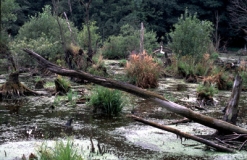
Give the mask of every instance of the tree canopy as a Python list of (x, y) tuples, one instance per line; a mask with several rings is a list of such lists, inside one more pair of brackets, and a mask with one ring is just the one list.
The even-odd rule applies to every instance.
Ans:
[[(160, 0), (151, 1), (147, 0), (136, 0), (132, 1), (124, 0), (93, 0), (89, 6), (89, 11), (90, 21), (95, 21), (99, 27), (98, 32), (102, 39), (102, 41), (107, 40), (108, 37), (114, 35), (118, 35), (122, 26), (128, 23), (130, 26), (138, 27), (141, 21), (144, 23), (147, 30), (153, 30), (156, 34), (159, 41), (165, 41), (164, 36), (173, 26), (178, 20), (178, 18), (184, 11), (186, 7), (191, 14), (197, 13), (198, 19), (210, 21), (215, 24), (216, 22), (216, 12), (219, 20), (218, 24), (219, 28), (218, 29), (219, 34), (224, 41), (228, 40), (229, 46), (231, 43), (231, 39), (243, 41), (243, 39), (235, 39), (240, 37), (239, 33), (232, 30), (230, 26), (234, 26), (235, 23), (230, 20), (232, 12), (228, 9), (234, 7), (235, 2), (239, 2), (243, 4), (242, 6), (246, 5), (246, 0), (223, 1), (221, 0), (210, 0), (206, 1), (202, 0), (190, 0), (186, 1), (178, 0), (172, 0), (168, 1)], [(41, 11), (44, 6), (48, 4), (52, 6), (52, 1), (48, 0), (39, 1), (27, 0), (15, 0), (16, 2), (20, 7), (17, 11), (18, 12), (16, 22), (10, 26), (9, 31), (11, 34), (16, 35), (19, 29), (24, 23), (28, 21), (29, 17), (34, 15)], [(78, 29), (81, 29), (81, 24), (85, 22), (85, 7), (80, 3), (87, 3), (87, 0), (75, 1), (59, 0), (59, 8), (58, 15), (61, 16), (61, 13), (66, 12), (69, 20), (73, 22)], [(242, 17), (246, 17), (245, 13)], [(15, 1), (11, 0), (10, 2)]]

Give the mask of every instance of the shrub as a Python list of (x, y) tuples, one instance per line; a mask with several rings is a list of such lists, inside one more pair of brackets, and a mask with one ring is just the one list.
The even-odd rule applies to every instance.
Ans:
[(177, 62), (179, 75), (180, 74), (184, 76), (184, 77), (190, 74), (193, 75), (195, 75), (195, 59), (190, 56), (185, 56), (181, 57)]
[[(87, 45), (89, 44), (88, 40), (89, 42), (88, 33), (87, 26), (88, 25), (84, 24), (82, 26), (83, 29), (79, 32), (78, 36), (78, 40), (81, 47), (86, 49), (86, 48), (90, 47)], [(97, 42), (98, 42), (100, 38), (99, 34), (97, 34), (98, 29), (100, 29), (96, 26), (96, 22), (94, 21), (95, 22), (91, 22), (89, 27), (90, 27), (91, 40), (92, 48), (96, 48), (97, 46)]]
[[(63, 47), (61, 41), (61, 36), (59, 26), (57, 21), (57, 17), (52, 15), (51, 6), (47, 5), (43, 8), (43, 12), (38, 14), (34, 16), (31, 16), (29, 21), (24, 24), (20, 29), (16, 39), (15, 42), (18, 46), (17, 48), (13, 48), (16, 54), (23, 54), (23, 52), (20, 52), (22, 48), (27, 48), (35, 50), (38, 53), (42, 56), (45, 57), (50, 60), (55, 60), (55, 58), (63, 53)], [(66, 20), (65, 19), (59, 18), (63, 34), (64, 34), (65, 44), (70, 44), (71, 42), (71, 37)], [(74, 26), (72, 22), (70, 22), (70, 25), (72, 30), (75, 34), (76, 35), (78, 31)], [(25, 56), (25, 59), (29, 59), (28, 56)]]
[(130, 79), (131, 83), (143, 88), (154, 88), (158, 86), (158, 81), (160, 69), (160, 66), (155, 62), (153, 58), (145, 53), (141, 54), (135, 55), (131, 55), (130, 57), (130, 61), (127, 62), (126, 67), (127, 77)]
[[(131, 26), (127, 24), (127, 25), (122, 26), (121, 29), (120, 34), (117, 36), (110, 36), (108, 40), (105, 42), (103, 47), (102, 52), (105, 58), (114, 59), (118, 59), (127, 58), (132, 51), (139, 51), (139, 46), (140, 34), (139, 30), (135, 29)], [(144, 46), (147, 51), (150, 52), (157, 48), (157, 41), (155, 37), (156, 34), (154, 32), (150, 31), (144, 34)]]
[(190, 75), (205, 76), (209, 75), (213, 67), (213, 60), (211, 59), (209, 54), (204, 54), (204, 56), (199, 59), (197, 59), (190, 55), (182, 56), (179, 59), (178, 56), (172, 57), (172, 62), (173, 62), (171, 66), (166, 68), (165, 70), (169, 72), (172, 72), (173, 74), (185, 77), (190, 74)]
[(59, 52), (61, 47), (60, 46), (59, 41), (51, 41), (45, 36), (47, 35), (42, 34), (42, 36), (35, 39), (28, 39), (24, 37), (23, 39), (17, 39), (11, 43), (12, 48), (11, 48), (13, 51), (13, 55), (16, 61), (18, 66), (22, 66), (31, 65), (35, 64), (35, 61), (22, 51), (23, 48), (27, 48), (35, 50), (35, 52), (36, 52), (45, 58), (49, 60), (54, 61), (60, 54), (53, 54)]
[(188, 55), (192, 55), (193, 56), (198, 57), (202, 56), (202, 54), (206, 53), (211, 42), (211, 41), (210, 37), (213, 30), (212, 23), (208, 21), (201, 21), (198, 19), (196, 14), (192, 15), (190, 15), (186, 9), (184, 14), (178, 19), (178, 21), (174, 26), (174, 30), (171, 31), (168, 35), (169, 42), (168, 45), (173, 51), (176, 54), (180, 56)]
[(88, 105), (94, 107), (94, 112), (99, 111), (104, 114), (110, 116), (118, 115), (122, 110), (123, 106), (123, 101), (122, 94), (119, 90), (109, 89), (104, 87), (98, 86), (93, 91), (91, 95), (90, 100), (88, 103)]

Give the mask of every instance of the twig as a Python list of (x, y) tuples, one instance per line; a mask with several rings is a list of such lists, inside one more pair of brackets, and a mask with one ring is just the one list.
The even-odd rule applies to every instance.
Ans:
[(239, 151), (241, 151), (243, 147), (247, 142), (247, 140), (245, 140), (243, 144), (239, 147)]
[(228, 147), (230, 147), (236, 149), (238, 148), (234, 146), (227, 143), (216, 137), (215, 139), (223, 144), (224, 144)]
[(176, 124), (176, 125), (180, 123), (185, 123), (193, 121), (187, 118), (183, 118), (185, 119), (178, 120), (174, 122), (169, 123), (168, 125), (172, 125)]

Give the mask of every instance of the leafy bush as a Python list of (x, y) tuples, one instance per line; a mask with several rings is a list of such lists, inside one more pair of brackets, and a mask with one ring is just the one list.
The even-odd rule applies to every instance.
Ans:
[[(22, 54), (20, 47), (21, 48), (27, 48), (32, 49), (43, 56), (49, 59), (50, 60), (55, 60), (55, 58), (63, 53), (63, 48), (61, 40), (61, 36), (59, 26), (57, 21), (57, 17), (52, 15), (51, 6), (46, 5), (43, 9), (43, 12), (38, 14), (34, 16), (31, 16), (29, 21), (24, 24), (20, 29), (16, 39), (13, 46), (18, 46), (13, 48), (17, 55)], [(67, 23), (65, 19), (59, 18), (58, 18), (61, 25), (62, 31), (64, 35), (65, 43), (66, 45), (71, 43), (71, 38)], [(72, 22), (70, 22), (70, 25), (73, 32), (76, 35), (78, 31), (74, 26)], [(26, 53), (24, 58), (28, 59), (28, 57)]]
[(130, 56), (130, 61), (127, 62), (126, 67), (127, 76), (130, 80), (132, 84), (133, 83), (138, 86), (144, 88), (154, 88), (158, 86), (158, 81), (160, 69), (160, 66), (155, 62), (153, 58), (145, 53), (144, 54), (140, 54), (136, 55), (135, 54)]
[(205, 93), (203, 94), (209, 97), (212, 97), (219, 92), (218, 91), (218, 90), (215, 86), (215, 84), (209, 83), (200, 83), (197, 88), (197, 92), (200, 93)]
[(24, 37), (23, 39), (16, 39), (15, 41), (11, 42), (12, 49), (13, 51), (13, 55), (15, 58), (18, 66), (23, 66), (35, 64), (35, 60), (34, 60), (27, 55), (27, 54), (22, 51), (23, 48), (27, 48), (32, 49), (39, 54), (45, 58), (52, 61), (58, 58), (62, 55), (60, 54), (55, 54), (53, 53), (58, 53), (58, 48), (60, 48), (60, 46), (59, 41), (50, 41), (44, 34), (40, 37), (35, 39), (28, 39)]
[[(139, 46), (140, 34), (139, 30), (133, 29), (135, 28), (127, 24), (121, 27), (121, 31), (119, 35), (117, 36), (110, 36), (108, 40), (104, 44), (102, 51), (103, 54), (105, 58), (114, 59), (118, 59), (127, 58), (132, 51), (139, 51)], [(155, 35), (156, 35), (154, 32), (150, 31), (151, 32), (146, 32), (144, 35), (144, 45), (145, 49), (149, 52), (153, 51), (157, 46)]]
[(211, 42), (211, 41), (210, 37), (213, 30), (213, 25), (211, 22), (207, 21), (201, 21), (198, 19), (196, 14), (192, 15), (190, 15), (186, 9), (184, 14), (180, 17), (178, 21), (174, 26), (175, 29), (171, 31), (168, 35), (169, 42), (168, 45), (173, 51), (176, 54), (180, 56), (188, 55), (192, 55), (193, 56), (198, 57), (202, 56), (202, 54), (206, 53)]
[(94, 107), (94, 112), (99, 111), (104, 114), (110, 116), (118, 115), (122, 110), (123, 106), (123, 101), (122, 94), (119, 90), (109, 89), (104, 87), (98, 86), (93, 91), (91, 95), (90, 100), (88, 103), (88, 105)]

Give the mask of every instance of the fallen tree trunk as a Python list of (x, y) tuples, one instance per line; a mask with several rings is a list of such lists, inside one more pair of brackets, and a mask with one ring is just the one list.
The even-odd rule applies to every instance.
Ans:
[(207, 116), (197, 113), (185, 107), (175, 103), (167, 100), (162, 96), (155, 93), (135, 86), (127, 83), (114, 80), (97, 76), (92, 75), (85, 72), (66, 69), (56, 65), (48, 61), (36, 53), (28, 49), (24, 49), (24, 51), (33, 57), (41, 64), (49, 70), (60, 75), (74, 77), (84, 79), (96, 84), (106, 87), (111, 88), (118, 89), (138, 96), (153, 101), (163, 107), (170, 111), (183, 116), (194, 121), (214, 129), (219, 130), (223, 132), (226, 131), (227, 133), (231, 132), (242, 133), (247, 133), (247, 129), (242, 128), (224, 121), (220, 120)]
[(174, 133), (181, 137), (183, 137), (187, 139), (191, 139), (201, 143), (205, 144), (214, 148), (219, 151), (228, 152), (235, 152), (235, 151), (231, 149), (221, 145), (219, 145), (211, 141), (204, 139), (200, 137), (183, 132), (174, 128), (163, 125), (158, 124), (153, 122), (148, 121), (144, 119), (133, 115), (129, 115), (129, 117), (134, 119), (136, 121), (152, 126), (156, 128), (162, 129), (163, 130)]

